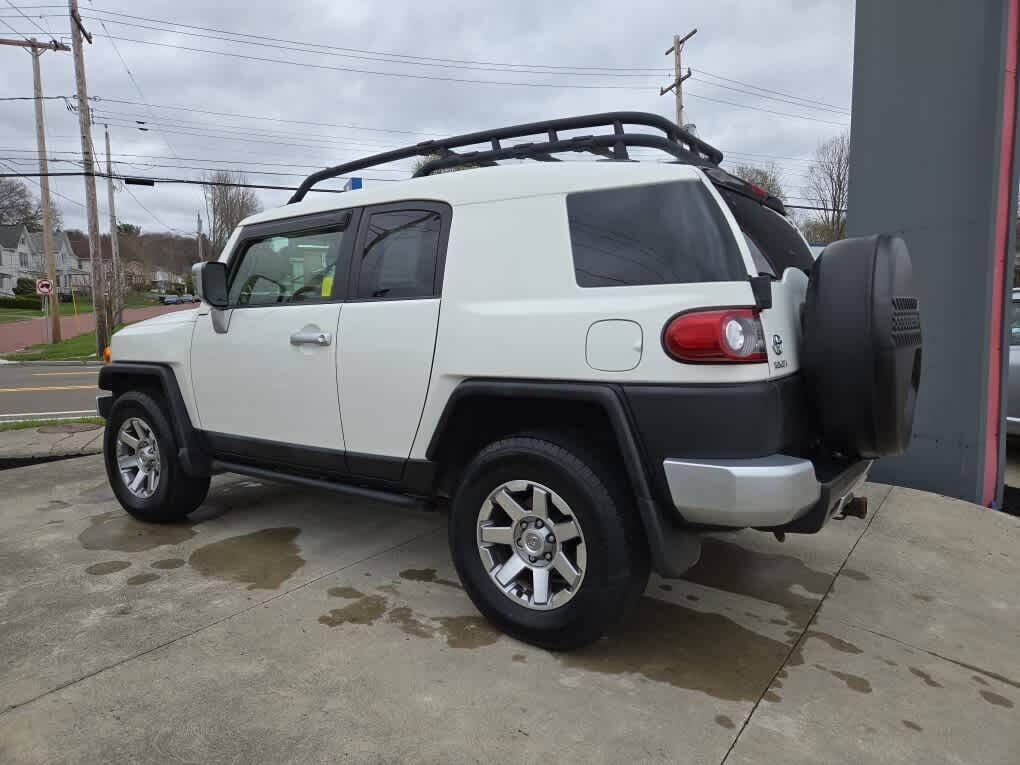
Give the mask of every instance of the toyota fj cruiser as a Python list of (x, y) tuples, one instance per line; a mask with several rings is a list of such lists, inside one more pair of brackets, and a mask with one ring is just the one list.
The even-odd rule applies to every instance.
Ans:
[[(449, 502), (449, 541), (455, 566), (468, 595), (487, 618), (515, 637), (554, 649), (580, 646), (599, 637), (644, 589), (650, 569), (677, 578), (698, 560), (701, 532), (751, 527), (776, 534), (816, 532), (851, 500), (876, 457), (901, 453), (909, 442), (920, 367), (921, 333), (909, 255), (901, 239), (885, 235), (834, 242), (816, 261), (778, 199), (720, 169), (721, 152), (658, 116), (640, 113), (611, 113), (514, 126), (419, 144), (314, 173), (286, 206), (244, 219), (216, 262), (197, 264), (193, 273), (203, 306), (150, 319), (117, 332), (100, 379), (107, 473), (114, 492), (126, 511), (145, 521), (173, 523), (200, 507), (215, 472), (227, 471), (396, 503)], [(346, 193), (303, 198), (317, 182), (414, 156), (427, 158), (413, 179)], [(660, 149), (670, 162), (630, 162), (631, 147)], [(562, 162), (570, 152), (592, 152), (608, 161)], [(541, 161), (490, 167), (506, 159)]]

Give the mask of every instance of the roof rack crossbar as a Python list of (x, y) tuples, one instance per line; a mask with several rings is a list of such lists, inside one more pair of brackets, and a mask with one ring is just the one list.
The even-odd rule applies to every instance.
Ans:
[(622, 141), (628, 146), (638, 146), (659, 149), (689, 164), (704, 163), (703, 159), (673, 142), (660, 136), (641, 134), (625, 134), (621, 136), (610, 135), (586, 136), (553, 142), (531, 143), (521, 146), (509, 146), (497, 151), (472, 152), (455, 157), (437, 158), (426, 163), (417, 171), (416, 176), (420, 176), (466, 164), (479, 164), (483, 162), (528, 157), (533, 157), (538, 154), (550, 154), (570, 151), (589, 152), (612, 159), (619, 158), (613, 150), (618, 141)]
[[(661, 116), (642, 112), (610, 112), (529, 123), (422, 142), (409, 146), (373, 155), (315, 172), (303, 181), (290, 199), (291, 203), (300, 201), (314, 185), (321, 181), (395, 161), (421, 156), (439, 156), (438, 160), (427, 162), (414, 175), (419, 176), (441, 169), (505, 158), (501, 141), (545, 134), (549, 140), (530, 144), (528, 152), (516, 158), (529, 158), (535, 155), (577, 150), (577, 143), (559, 138), (559, 131), (613, 126), (613, 134), (581, 137), (587, 151), (611, 149), (616, 159), (627, 159), (627, 146), (645, 146), (662, 150), (681, 160), (695, 164), (718, 165), (724, 157), (720, 151)], [(624, 124), (651, 128), (665, 134), (661, 136), (626, 133)], [(490, 150), (457, 155), (452, 150), (476, 144), (490, 144)]]

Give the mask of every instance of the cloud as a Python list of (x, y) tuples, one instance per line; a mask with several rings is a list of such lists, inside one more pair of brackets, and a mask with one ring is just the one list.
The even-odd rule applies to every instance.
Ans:
[[(792, 99), (790, 104), (750, 94), (736, 80), (844, 107), (850, 103), (851, 6), (841, 0), (798, 0), (761, 4), (730, 0), (678, 3), (673, 0), (649, 0), (624, 6), (608, 0), (564, 0), (551, 4), (450, 2), (440, 6), (416, 3), (310, 2), (295, 4), (186, 0), (172, 4), (122, 1), (81, 6), (96, 43), (85, 50), (89, 89), (97, 119), (93, 141), (102, 154), (102, 122), (110, 123), (117, 171), (132, 174), (198, 178), (208, 167), (244, 168), (253, 182), (294, 185), (310, 170), (430, 137), (531, 120), (616, 109), (637, 109), (673, 117), (673, 97), (657, 95), (659, 86), (668, 83), (673, 60), (663, 55), (675, 32), (700, 29), (685, 50), (684, 64), (696, 70), (687, 87), (687, 119), (697, 124), (700, 136), (723, 149), (735, 163), (776, 157), (791, 195), (796, 197), (814, 145), (838, 132), (849, 116)], [(159, 184), (117, 191), (118, 218), (154, 232), (169, 227), (191, 232), (202, 203), (201, 188)], [(475, 61), (579, 67), (648, 68), (643, 77), (564, 76), (393, 63), (399, 55)], [(30, 172), (35, 149), (32, 102), (0, 102), (0, 161)], [(214, 31), (174, 27), (112, 13), (367, 51), (386, 51), (395, 57), (347, 51), (349, 57), (293, 51), (265, 39), (251, 46), (183, 34), (219, 35)], [(49, 156), (73, 161), (79, 147), (77, 117), (59, 101), (46, 102)], [(42, 58), (43, 86), (49, 96), (75, 93), (71, 54), (48, 51)], [(5, 72), (0, 98), (31, 94), (31, 60), (22, 51), (4, 48)], [(264, 62), (157, 46), (155, 42), (342, 68), (388, 72), (391, 76)], [(55, 9), (29, 9), (25, 10), (43, 27), (69, 40), (68, 20)], [(53, 190), (81, 203), (85, 199), (83, 178), (53, 179)], [(85, 227), (84, 209), (56, 196), (67, 227)], [(214, 115), (166, 108), (174, 106), (314, 123), (306, 125)], [(557, 84), (547, 87), (458, 83), (422, 77)], [(40, 32), (11, 11), (1, 14), (18, 32)], [(258, 192), (266, 208), (284, 203), (288, 193)], [(576, 88), (590, 84), (623, 85), (631, 89)], [(106, 193), (101, 181), (99, 196), (104, 230)], [(76, 169), (70, 161), (51, 164), (51, 171)], [(365, 176), (400, 178), (401, 172), (370, 172)], [(745, 107), (755, 107), (809, 118), (786, 117)], [(152, 109), (145, 107), (125, 63)]]

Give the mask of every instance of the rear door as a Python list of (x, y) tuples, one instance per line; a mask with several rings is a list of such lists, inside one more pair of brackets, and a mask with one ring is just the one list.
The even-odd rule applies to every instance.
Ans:
[(431, 375), (440, 309), (444, 259), (452, 212), (448, 205), (426, 201), (411, 201), (364, 208), (352, 259), (347, 301), (340, 319), (339, 366), (340, 407), (348, 453), (348, 467), (353, 474), (399, 481), (420, 421)]

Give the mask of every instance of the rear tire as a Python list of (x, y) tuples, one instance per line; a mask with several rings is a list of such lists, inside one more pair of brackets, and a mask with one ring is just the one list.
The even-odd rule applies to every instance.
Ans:
[(146, 393), (130, 392), (116, 397), (108, 420), (104, 440), (104, 457), (107, 474), (113, 492), (124, 509), (137, 519), (148, 522), (169, 523), (182, 521), (205, 501), (211, 478), (190, 476), (184, 471), (177, 457), (177, 444), (172, 428), (159, 400)]
[(449, 539), (453, 560), (466, 591), (479, 611), (498, 628), (518, 639), (552, 650), (569, 650), (595, 641), (617, 622), (643, 591), (649, 575), (647, 545), (617, 467), (598, 454), (562, 435), (513, 436), (486, 446), (469, 464), (450, 504)]

